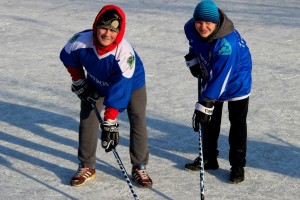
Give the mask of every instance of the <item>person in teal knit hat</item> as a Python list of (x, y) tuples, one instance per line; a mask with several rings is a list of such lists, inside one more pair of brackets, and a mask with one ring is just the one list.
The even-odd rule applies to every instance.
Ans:
[[(246, 164), (247, 136), (247, 118), (249, 99), (252, 83), (252, 60), (250, 51), (245, 41), (234, 27), (233, 23), (219, 7), (212, 1), (205, 0), (197, 4), (194, 11), (193, 16), (184, 26), (185, 34), (189, 42), (189, 52), (185, 57), (186, 63), (193, 76), (200, 79), (199, 90), (200, 91), (199, 98), (195, 106), (195, 110), (193, 114), (193, 128), (197, 133), (201, 128), (203, 139), (203, 157), (205, 170), (215, 170), (219, 168), (219, 164), (217, 159), (219, 154), (218, 147), (218, 140), (220, 133), (222, 111), (224, 102), (228, 102), (229, 121), (230, 121), (229, 141), (230, 148), (229, 153), (229, 162), (231, 166), (231, 170), (229, 179), (231, 183), (239, 183), (243, 181), (245, 175), (244, 168)], [(199, 170), (200, 166), (200, 159), (198, 156), (193, 163), (186, 164), (185, 168), (189, 170)]]

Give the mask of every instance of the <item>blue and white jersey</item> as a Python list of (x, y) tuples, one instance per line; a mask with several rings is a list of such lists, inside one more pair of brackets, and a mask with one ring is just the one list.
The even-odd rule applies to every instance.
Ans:
[(93, 42), (93, 30), (85, 30), (87, 31), (80, 32), (74, 35), (63, 48), (60, 54), (60, 58), (65, 67), (82, 68), (85, 70), (87, 80), (97, 88), (100, 95), (104, 97), (104, 106), (115, 108), (121, 112), (127, 108), (132, 92), (133, 91), (145, 85), (145, 73), (143, 63), (129, 42), (127, 42), (124, 38), (115, 49), (103, 55), (99, 56)]
[(246, 43), (240, 35), (237, 30), (232, 28), (228, 34), (215, 38), (211, 41), (201, 39), (195, 27), (193, 18), (184, 25), (185, 33), (190, 45), (189, 52), (190, 53), (198, 56), (201, 65), (205, 67), (209, 74), (209, 79), (202, 81), (202, 90), (201, 101), (206, 98), (218, 101), (233, 101), (247, 98), (250, 94), (252, 82), (252, 61), (249, 49)]

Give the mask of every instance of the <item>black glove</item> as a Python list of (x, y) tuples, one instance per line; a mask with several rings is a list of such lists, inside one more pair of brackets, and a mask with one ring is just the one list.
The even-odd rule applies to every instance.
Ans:
[(185, 57), (187, 68), (188, 66), (191, 72), (194, 77), (199, 78), (200, 74), (200, 64), (199, 60), (197, 56), (192, 54), (188, 54), (184, 56), (184, 59)]
[(101, 137), (101, 144), (102, 146), (105, 150), (107, 152), (112, 151), (110, 150), (115, 149), (119, 142), (119, 133), (118, 129), (119, 125), (117, 124), (115, 120), (106, 120), (108, 121), (104, 121), (101, 125), (102, 132)]
[(211, 118), (212, 113), (213, 115), (214, 106), (214, 102), (212, 101), (202, 101), (204, 102), (196, 103), (195, 108), (195, 110), (193, 116), (193, 128), (195, 132), (198, 132), (199, 130), (199, 124), (203, 125), (204, 126), (208, 124)]
[(87, 100), (91, 99), (95, 101), (99, 99), (99, 95), (98, 94), (93, 87), (91, 87), (85, 79), (83, 79), (73, 82), (72, 86), (71, 87), (72, 92), (73, 92), (83, 101), (89, 101)]
[(204, 79), (202, 80), (207, 80), (209, 76), (207, 71), (205, 67), (201, 65), (201, 64), (198, 57), (196, 55), (192, 54), (188, 54), (183, 57), (185, 57), (187, 68), (188, 66), (191, 72), (194, 77)]

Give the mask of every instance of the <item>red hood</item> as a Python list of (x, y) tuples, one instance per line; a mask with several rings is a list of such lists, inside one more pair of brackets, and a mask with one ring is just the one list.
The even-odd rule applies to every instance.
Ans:
[[(125, 27), (126, 19), (125, 14), (118, 6), (112, 5), (106, 5), (100, 10), (95, 19), (93, 25), (94, 44), (96, 48), (99, 55), (102, 55), (116, 48), (118, 44), (122, 41), (125, 31)], [(107, 10), (116, 10), (119, 15), (121, 18), (121, 23), (118, 35), (115, 41), (110, 45), (106, 47), (101, 47), (97, 39), (97, 23), (100, 16)]]

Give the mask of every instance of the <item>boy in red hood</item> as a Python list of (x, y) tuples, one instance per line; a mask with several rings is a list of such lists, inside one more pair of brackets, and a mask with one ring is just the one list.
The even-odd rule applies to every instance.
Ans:
[(117, 117), (120, 112), (127, 110), (130, 125), (130, 157), (132, 165), (132, 179), (143, 187), (152, 187), (152, 181), (146, 171), (146, 165), (149, 159), (147, 129), (146, 126), (146, 103), (147, 101), (145, 79), (145, 73), (143, 63), (129, 42), (123, 38), (125, 31), (125, 26), (126, 18), (124, 12), (118, 7), (114, 5), (106, 5), (100, 10), (95, 19), (92, 30), (87, 30), (77, 33), (69, 40), (60, 53), (60, 58), (66, 68), (70, 74), (73, 82), (71, 89), (81, 100), (81, 105), (79, 131), (79, 140), (78, 157), (80, 162), (77, 173), (73, 176), (70, 182), (71, 186), (79, 186), (94, 178), (96, 174), (95, 165), (99, 122), (88, 100), (89, 99), (95, 100), (97, 108), (101, 110), (105, 107), (103, 123), (100, 125), (102, 130), (101, 137), (101, 143), (106, 152), (108, 152), (115, 148), (119, 142), (119, 126), (117, 122)]

